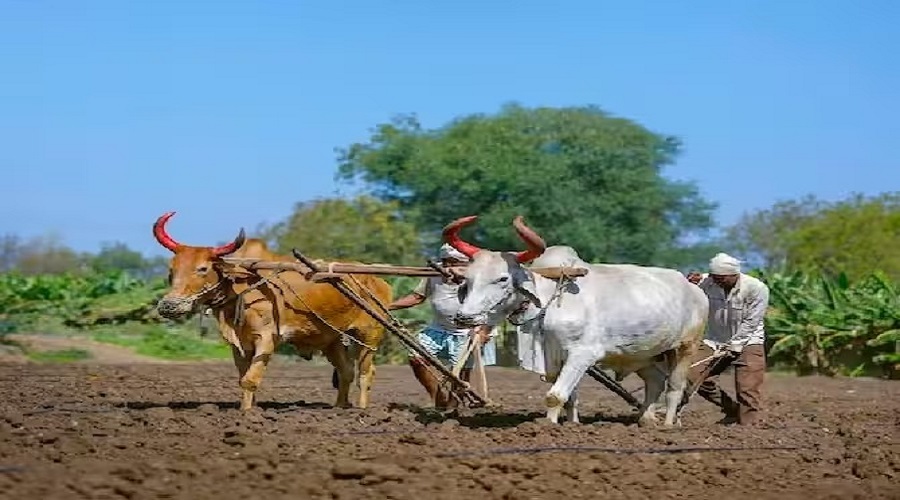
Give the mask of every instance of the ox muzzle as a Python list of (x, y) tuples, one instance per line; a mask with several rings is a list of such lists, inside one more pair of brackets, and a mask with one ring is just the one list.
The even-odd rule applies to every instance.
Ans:
[(156, 306), (157, 313), (165, 319), (174, 320), (180, 319), (200, 309), (200, 304), (195, 295), (185, 296), (167, 295), (160, 299)]

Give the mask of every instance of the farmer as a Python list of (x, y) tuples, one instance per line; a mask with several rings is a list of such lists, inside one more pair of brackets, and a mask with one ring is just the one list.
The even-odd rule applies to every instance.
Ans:
[[(491, 329), (485, 325), (470, 329), (461, 329), (455, 326), (451, 319), (456, 313), (462, 303), (460, 295), (464, 286), (440, 276), (424, 278), (411, 293), (396, 300), (388, 307), (392, 310), (403, 309), (421, 304), (428, 298), (431, 302), (433, 314), (432, 321), (418, 336), (419, 343), (426, 351), (449, 364), (451, 369), (465, 353), (466, 344), (470, 335), (474, 335), (481, 349), (484, 366), (495, 365), (495, 345)], [(447, 394), (439, 390), (438, 381), (418, 354), (410, 351), (409, 362), (417, 379), (426, 389), (438, 408), (445, 408), (452, 403)], [(443, 266), (448, 267), (466, 265), (470, 259), (447, 243), (440, 247), (440, 259)], [(469, 356), (460, 373), (460, 379), (469, 382), (473, 365), (473, 356)]]
[[(698, 285), (708, 296), (710, 304), (709, 319), (704, 340), (694, 361), (698, 364), (690, 369), (689, 378), (692, 384), (701, 378), (707, 367), (713, 364), (698, 391), (701, 396), (720, 407), (726, 416), (719, 423), (748, 425), (759, 421), (762, 409), (761, 391), (766, 368), (764, 319), (769, 299), (769, 289), (762, 281), (741, 272), (740, 261), (724, 253), (719, 253), (710, 260), (708, 275), (689, 274), (688, 279)], [(729, 366), (734, 367), (736, 401), (717, 385), (717, 377)]]

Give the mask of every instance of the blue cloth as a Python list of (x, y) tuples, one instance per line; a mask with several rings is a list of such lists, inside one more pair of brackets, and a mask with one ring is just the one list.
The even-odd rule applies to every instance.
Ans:
[[(428, 326), (418, 334), (418, 341), (425, 350), (439, 359), (449, 362), (450, 367), (455, 366), (460, 356), (464, 354), (466, 345), (469, 335), (461, 335), (456, 332), (449, 332), (433, 326)], [(496, 365), (496, 349), (495, 340), (492, 336), (489, 341), (482, 347), (482, 361), (485, 366)], [(464, 365), (464, 368), (474, 368), (474, 356), (470, 356)], [(415, 352), (411, 352), (410, 356), (416, 356)]]

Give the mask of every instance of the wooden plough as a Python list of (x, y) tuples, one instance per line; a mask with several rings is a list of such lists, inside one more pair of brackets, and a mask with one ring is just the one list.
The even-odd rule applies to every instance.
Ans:
[[(430, 261), (427, 267), (407, 266), (398, 266), (386, 264), (364, 264), (314, 261), (294, 248), (291, 253), (300, 262), (278, 262), (241, 258), (223, 258), (226, 263), (244, 268), (249, 271), (266, 270), (286, 270), (298, 272), (311, 281), (329, 283), (397, 337), (404, 346), (420, 355), (433, 369), (440, 373), (449, 384), (451, 395), (470, 408), (481, 407), (492, 404), (487, 393), (487, 383), (480, 357), (480, 349), (476, 348), (474, 336), (470, 336), (470, 342), (466, 349), (466, 353), (452, 369), (445, 366), (441, 361), (424, 349), (388, 309), (386, 304), (377, 302), (374, 306), (354, 291), (344, 280), (343, 276), (349, 274), (368, 274), (419, 277), (444, 276), (449, 279), (459, 280), (462, 268), (447, 268)], [(587, 371), (590, 376), (627, 401), (631, 406), (638, 407), (639, 403), (627, 390), (599, 369), (592, 367)], [(562, 278), (584, 276), (588, 269), (568, 267), (533, 267), (528, 269), (547, 278), (557, 280)], [(459, 378), (459, 372), (469, 355), (476, 356), (476, 370), (482, 391), (474, 391), (469, 383)]]

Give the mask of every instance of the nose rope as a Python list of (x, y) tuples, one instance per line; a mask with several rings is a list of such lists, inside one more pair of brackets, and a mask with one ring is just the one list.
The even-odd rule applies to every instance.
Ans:
[[(553, 293), (546, 303), (541, 307), (537, 316), (539, 319), (541, 327), (539, 331), (543, 334), (543, 325), (546, 312), (555, 299), (558, 307), (561, 305), (561, 301), (563, 289), (573, 278), (567, 274), (563, 273), (557, 281), (556, 279), (556, 285)], [(511, 315), (517, 312), (524, 311), (528, 303), (532, 301), (526, 298), (517, 310), (513, 311)], [(534, 273), (528, 270), (525, 271), (534, 279)], [(523, 323), (517, 324), (511, 321), (509, 322), (519, 327)]]
[(232, 301), (235, 301), (234, 320), (235, 329), (242, 327), (244, 320), (244, 315), (245, 295), (249, 292), (254, 290), (270, 282), (270, 279), (282, 271), (277, 269), (272, 276), (262, 277), (258, 280), (240, 292), (236, 292), (234, 296), (229, 297), (226, 291), (227, 286), (237, 283), (232, 277), (227, 275), (223, 270), (222, 278), (215, 283), (210, 285), (206, 285), (198, 292), (189, 296), (190, 300), (195, 301), (201, 300), (204, 295), (214, 291), (220, 292), (205, 303), (200, 303), (205, 306), (208, 312), (214, 309), (220, 309)]

